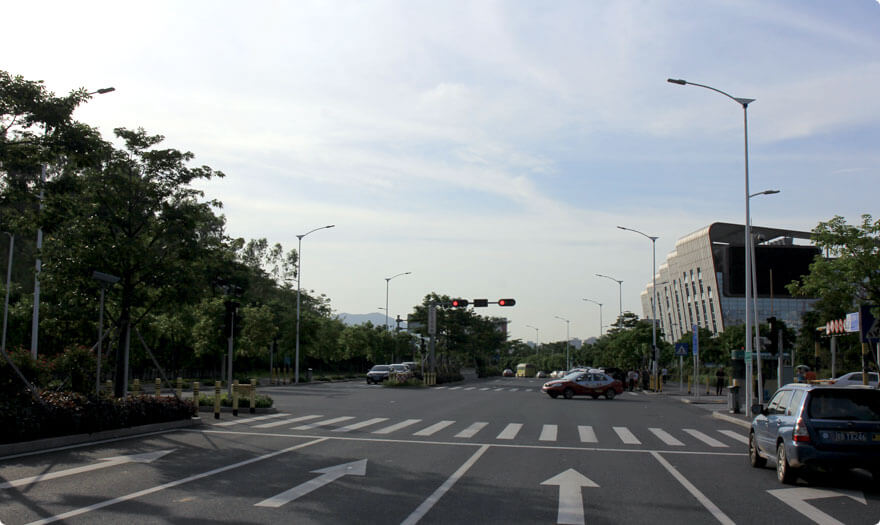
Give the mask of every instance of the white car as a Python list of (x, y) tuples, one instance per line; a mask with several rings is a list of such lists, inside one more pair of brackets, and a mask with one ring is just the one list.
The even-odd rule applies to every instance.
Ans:
[[(862, 372), (852, 372), (843, 375), (830, 382), (836, 386), (863, 385), (863, 377)], [(869, 372), (869, 385), (877, 388), (880, 377), (877, 372)]]

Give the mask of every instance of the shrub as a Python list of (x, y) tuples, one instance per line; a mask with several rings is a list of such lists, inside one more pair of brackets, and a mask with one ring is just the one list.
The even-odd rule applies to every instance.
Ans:
[(392, 387), (423, 387), (423, 381), (413, 377), (409, 378), (390, 378), (383, 382), (383, 386)]
[(65, 349), (65, 351), (54, 358), (52, 362), (52, 368), (55, 376), (61, 380), (61, 384), (64, 389), (83, 394), (94, 391), (97, 360), (95, 353), (82, 345)]

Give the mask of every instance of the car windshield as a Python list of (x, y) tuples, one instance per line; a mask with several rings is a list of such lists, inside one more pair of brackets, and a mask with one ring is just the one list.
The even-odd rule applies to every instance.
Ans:
[(575, 381), (577, 380), (579, 376), (583, 375), (585, 373), (582, 371), (575, 371), (569, 373), (562, 378), (563, 379), (571, 381)]
[(386, 365), (374, 365), (376, 366), (372, 367), (371, 371), (388, 371), (390, 370), (390, 366)]
[(874, 421), (880, 421), (880, 391), (854, 388), (852, 389), (839, 389), (831, 390), (815, 389), (810, 392), (809, 411), (810, 417), (815, 419)]

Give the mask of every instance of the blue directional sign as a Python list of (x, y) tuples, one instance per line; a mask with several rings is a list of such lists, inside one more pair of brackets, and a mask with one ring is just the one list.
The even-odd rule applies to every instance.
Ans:
[(688, 355), (689, 351), (689, 343), (675, 343), (675, 356), (684, 356)]
[(693, 341), (692, 345), (693, 347), (693, 355), (695, 356), (699, 355), (699, 351), (698, 330), (698, 325), (694, 324), (692, 327)]

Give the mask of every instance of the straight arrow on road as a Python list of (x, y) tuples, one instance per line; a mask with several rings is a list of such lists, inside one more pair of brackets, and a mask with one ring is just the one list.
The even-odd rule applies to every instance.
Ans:
[(88, 465), (55, 472), (46, 473), (26, 478), (0, 483), (0, 489), (4, 489), (26, 485), (82, 473), (93, 471), (127, 463), (149, 463), (164, 456), (172, 452), (177, 449), (170, 449), (141, 454), (118, 456), (100, 459), (99, 462)]
[(541, 485), (559, 485), (558, 510), (557, 524), (584, 525), (584, 508), (581, 487), (599, 488), (598, 484), (573, 469), (569, 468), (561, 473), (541, 483)]
[(285, 504), (295, 500), (346, 475), (353, 475), (364, 476), (366, 472), (367, 459), (357, 461), (338, 465), (318, 470), (310, 471), (313, 473), (322, 474), (322, 475), (255, 504), (255, 506), (278, 508)]

